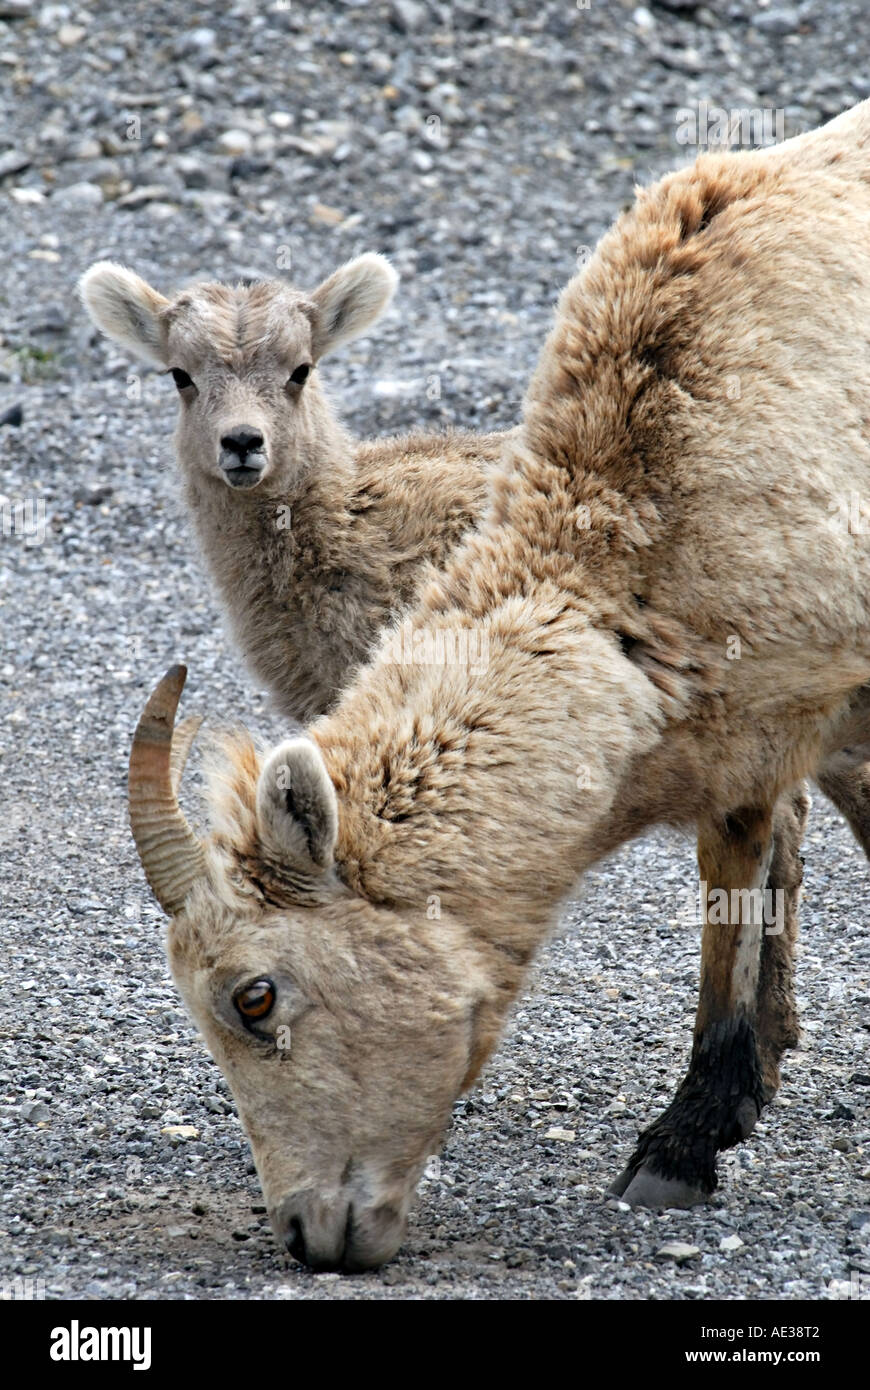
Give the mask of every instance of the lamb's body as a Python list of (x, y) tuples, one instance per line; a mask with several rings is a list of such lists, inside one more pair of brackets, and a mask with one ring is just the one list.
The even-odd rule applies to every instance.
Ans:
[(483, 508), (488, 471), (499, 455), (504, 435), (457, 434), (420, 435), (352, 443), (325, 467), (310, 471), (290, 492), (263, 494), (259, 491), (238, 495), (219, 481), (193, 470), (183, 473), (187, 504), (205, 559), (220, 594), (235, 639), (255, 677), (271, 691), (276, 705), (286, 717), (306, 723), (334, 704), (356, 668), (370, 656), (380, 629), (413, 602), (429, 568), (440, 568)]
[[(281, 745), (263, 766), (248, 746), (237, 744), (218, 831), (208, 850), (183, 849), (170, 876), (143, 832), (136, 832), (156, 890), (172, 914), (171, 962), (182, 991), (232, 1084), (249, 1131), (275, 1226), (293, 1251), (315, 1262), (376, 1264), (395, 1248), (416, 1175), (458, 1089), (470, 1083), (494, 1044), (530, 958), (583, 869), (657, 821), (698, 828), (700, 874), (709, 891), (782, 890), (786, 916), (778, 932), (751, 916), (709, 918), (704, 928), (701, 993), (691, 1067), (674, 1103), (646, 1133), (617, 1188), (630, 1200), (671, 1205), (695, 1200), (715, 1186), (715, 1152), (745, 1136), (777, 1085), (781, 1051), (795, 1041), (792, 961), (806, 802), (799, 781), (870, 735), (865, 684), (870, 678), (870, 545), (842, 519), (853, 496), (870, 497), (870, 102), (818, 131), (767, 152), (709, 155), (640, 196), (560, 299), (558, 318), (530, 387), (521, 432), (507, 444), (488, 513), (422, 595), (410, 619), (415, 629), (474, 630), (487, 638), (488, 666), (395, 664), (382, 652), (305, 741)], [(294, 1018), (294, 1066), (267, 1068), (223, 1001), (221, 980), (267, 974), (279, 1001), (263, 1028)], [(146, 748), (166, 687), (141, 726)], [(185, 833), (167, 810), (167, 843)]]

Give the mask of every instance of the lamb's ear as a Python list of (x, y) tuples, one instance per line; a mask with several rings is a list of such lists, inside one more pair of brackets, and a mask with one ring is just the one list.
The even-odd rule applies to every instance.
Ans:
[(106, 336), (154, 365), (165, 368), (167, 364), (159, 315), (169, 302), (137, 275), (123, 266), (108, 261), (93, 264), (79, 281), (79, 291), (86, 310), (95, 324)]
[(310, 297), (318, 309), (313, 324), (313, 352), (316, 359), (364, 332), (383, 312), (393, 297), (399, 276), (386, 258), (376, 253), (366, 253), (347, 263), (336, 271), (316, 289)]
[(299, 737), (284, 742), (269, 756), (260, 774), (257, 793), (257, 810), (261, 833), (292, 865), (303, 871), (322, 872), (332, 865), (338, 826), (338, 807), (335, 791), (318, 748), (309, 738)]

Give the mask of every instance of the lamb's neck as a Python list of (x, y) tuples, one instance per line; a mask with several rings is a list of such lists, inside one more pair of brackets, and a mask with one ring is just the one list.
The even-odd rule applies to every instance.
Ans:
[[(244, 491), (231, 489), (219, 478), (192, 473), (184, 476), (184, 490), (200, 543), (214, 575), (220, 586), (237, 578), (237, 566), (247, 569), (256, 562), (264, 536), (271, 542), (276, 538), (286, 542), (289, 533), (307, 546), (318, 537), (329, 534), (337, 516), (344, 514), (355, 474), (353, 445), (349, 440), (344, 450), (331, 449), (321, 466), (310, 467), (292, 483), (279, 489)], [(284, 547), (290, 568), (294, 560), (293, 548)]]
[(220, 595), (235, 638), (256, 678), (269, 687), (282, 713), (303, 722), (319, 715), (336, 696), (350, 669), (365, 655), (370, 638), (362, 622), (336, 629), (333, 610), (344, 602), (343, 588), (362, 562), (348, 523), (347, 502), (355, 478), (351, 446), (345, 453), (324, 458), (323, 468), (313, 468), (292, 488), (247, 494), (230, 489), (221, 480), (194, 476), (186, 481), (187, 500), (205, 561)]

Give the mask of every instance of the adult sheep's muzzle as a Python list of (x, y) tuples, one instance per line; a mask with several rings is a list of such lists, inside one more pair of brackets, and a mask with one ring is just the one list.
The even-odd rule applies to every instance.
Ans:
[(361, 1272), (381, 1266), (396, 1253), (404, 1237), (405, 1217), (392, 1206), (371, 1207), (358, 1210), (351, 1201), (339, 1199), (329, 1205), (309, 1192), (285, 1196), (270, 1212), (270, 1219), (277, 1239), (294, 1258), (316, 1271), (338, 1270), (347, 1273)]

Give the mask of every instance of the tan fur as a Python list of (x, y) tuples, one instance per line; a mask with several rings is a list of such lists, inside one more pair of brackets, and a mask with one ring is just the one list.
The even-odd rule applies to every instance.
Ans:
[[(89, 312), (103, 333), (158, 364), (186, 369), (197, 384), (196, 400), (181, 399), (176, 443), (186, 501), (209, 570), (220, 594), (235, 641), (257, 679), (270, 689), (279, 709), (289, 718), (310, 721), (332, 706), (358, 666), (369, 656), (380, 631), (411, 604), (431, 570), (443, 566), (468, 529), (479, 521), (488, 499), (488, 476), (510, 438), (508, 434), (409, 435), (361, 442), (353, 439), (337, 421), (315, 370), (300, 391), (286, 389), (287, 373), (300, 362), (314, 361), (372, 323), (392, 294), (396, 277), (381, 257), (366, 255), (343, 267), (309, 296), (277, 280), (244, 287), (202, 282), (168, 300), (123, 266), (98, 262), (82, 279), (82, 294)], [(678, 625), (663, 613), (647, 612), (640, 629), (634, 611), (623, 614), (626, 635), (643, 637), (633, 656), (663, 690), (677, 690), (680, 672), (695, 665), (693, 680), (705, 678)], [(219, 440), (225, 430), (244, 421), (264, 428), (270, 460), (262, 482), (249, 492), (230, 489), (218, 464)], [(870, 853), (870, 774), (862, 759), (849, 767), (841, 757), (835, 766), (823, 765), (819, 781)], [(608, 494), (602, 479), (579, 503), (578, 520), (591, 528), (608, 520)], [(686, 218), (686, 237), (705, 215), (695, 188), (689, 187), (677, 216)], [(737, 381), (750, 328), (739, 326), (732, 353)], [(344, 327), (330, 337), (323, 326), (345, 304), (352, 306)], [(708, 193), (710, 209), (735, 197), (730, 186)], [(671, 318), (680, 311), (673, 285), (662, 296)], [(653, 339), (642, 350), (646, 364), (657, 352)], [(614, 555), (602, 549), (598, 561), (610, 565)], [(743, 157), (750, 176), (755, 155)], [(768, 344), (756, 345), (766, 364)]]
[[(714, 1022), (729, 1016), (738, 1008), (751, 1006), (756, 996), (764, 923), (740, 911), (739, 901), (727, 922), (712, 924), (706, 920), (702, 943), (701, 984), (696, 1029), (701, 1034)], [(731, 894), (746, 889), (762, 889), (767, 881), (772, 834), (772, 812), (767, 808), (760, 810), (743, 809), (722, 823), (702, 823), (699, 831), (698, 854), (701, 881)]]
[[(383, 309), (397, 278), (381, 257), (366, 255), (341, 268), (309, 296), (277, 280), (236, 287), (202, 282), (168, 300), (123, 266), (97, 262), (82, 280), (82, 297), (97, 326), (125, 348), (190, 376), (196, 392), (182, 390), (176, 444), (185, 498), (204, 557), (221, 596), (234, 638), (256, 678), (268, 687), (284, 715), (304, 722), (333, 705), (356, 666), (369, 655), (379, 630), (414, 599), (429, 566), (440, 567), (484, 506), (487, 472), (499, 455), (504, 435), (419, 434), (358, 442), (341, 426), (327, 400), (316, 365), (301, 388), (287, 383), (290, 374), (363, 331)], [(230, 487), (220, 463), (222, 436), (242, 424), (264, 433), (266, 465), (261, 481), (248, 491)]]
[[(522, 431), (506, 447), (489, 512), (415, 604), (413, 628), (485, 634), (487, 666), (398, 664), (383, 653), (359, 674), (335, 711), (310, 730), (336, 794), (340, 819), (331, 863), (317, 870), (291, 849), (282, 865), (266, 850), (254, 803), (259, 762), (246, 743), (232, 755), (231, 794), (210, 870), (170, 929), (175, 977), (239, 1101), (277, 1232), (290, 1243), (305, 1224), (305, 1256), (313, 1263), (376, 1264), (396, 1249), (416, 1177), (458, 1094), (493, 1046), (527, 964), (582, 870), (652, 824), (735, 826), (759, 846), (706, 854), (721, 879), (754, 883), (760, 855), (788, 888), (796, 883), (797, 784), (842, 744), (870, 675), (870, 552), (865, 538), (831, 525), (832, 509), (852, 492), (870, 492), (870, 356), (870, 102), (821, 130), (764, 153), (708, 155), (641, 194), (565, 291), (526, 401)], [(733, 937), (707, 956), (714, 995), (703, 1004), (753, 1037), (786, 1036), (790, 961), (761, 946), (759, 1002), (728, 1006), (736, 949)], [(276, 980), (279, 1004), (256, 1045), (232, 1017), (231, 985), (263, 975)], [(717, 1145), (733, 1142), (754, 1119), (755, 1089), (728, 1112)], [(703, 1023), (696, 1065), (715, 1065), (721, 1036)], [(283, 1020), (292, 1024), (293, 1048), (283, 1060), (273, 1035)], [(660, 1179), (640, 1165), (636, 1193)], [(681, 1134), (667, 1136), (679, 1159)], [(779, 1057), (761, 1058), (768, 1075)]]

